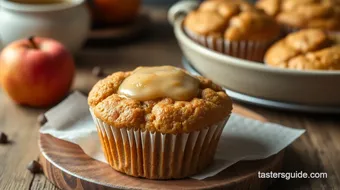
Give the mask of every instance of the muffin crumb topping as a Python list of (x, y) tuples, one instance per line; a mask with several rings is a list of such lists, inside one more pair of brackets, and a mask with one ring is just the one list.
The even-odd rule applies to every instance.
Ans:
[(261, 0), (256, 3), (257, 7), (264, 10), (268, 14), (275, 17), (277, 21), (281, 23), (292, 27), (303, 28), (317, 28), (329, 30), (340, 30), (340, 20), (339, 22), (340, 14), (340, 1), (336, 0)]
[(340, 70), (340, 45), (335, 36), (318, 29), (306, 29), (298, 32), (293, 33), (289, 35), (272, 46), (267, 52), (265, 56), (265, 63), (271, 66), (283, 68), (287, 68), (303, 70), (305, 69), (316, 70)]
[(193, 76), (198, 82), (198, 92), (196, 96), (187, 101), (179, 101), (168, 97), (164, 97), (151, 100), (147, 100), (143, 101), (125, 97), (117, 93), (121, 84), (134, 72), (117, 72), (101, 80), (94, 86), (89, 94), (88, 102), (93, 113), (101, 120), (110, 125), (120, 128), (124, 127), (151, 131), (155, 131), (163, 133), (183, 133), (199, 130), (210, 125), (213, 125), (226, 119), (230, 115), (232, 108), (232, 103), (230, 98), (220, 87), (204, 77), (197, 76)]
[(280, 28), (276, 22), (272, 18), (250, 4), (242, 0), (207, 0), (202, 3), (198, 9), (189, 13), (184, 22), (184, 26), (196, 33), (207, 36), (207, 35), (211, 35), (219, 37), (223, 37), (228, 40), (234, 40), (238, 41), (247, 40), (268, 40), (268, 38), (276, 38), (280, 32)]

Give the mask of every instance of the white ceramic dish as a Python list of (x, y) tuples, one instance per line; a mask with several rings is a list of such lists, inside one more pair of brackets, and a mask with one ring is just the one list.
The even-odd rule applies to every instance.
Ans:
[[(254, 97), (244, 94), (236, 92), (231, 90), (225, 89), (227, 93), (233, 100), (241, 102), (255, 105), (260, 106), (277, 109), (281, 109), (291, 111), (307, 112), (311, 113), (336, 114), (340, 114), (340, 106), (321, 106), (303, 105), (295, 103), (289, 103), (270, 100)], [(195, 75), (201, 75), (189, 62), (186, 58), (183, 58), (182, 61), (183, 67), (192, 74)]]
[(13, 41), (31, 36), (37, 36), (54, 38), (64, 44), (71, 52), (75, 52), (80, 49), (83, 43), (87, 38), (90, 26), (90, 16), (85, 3), (85, 0), (71, 0), (67, 3), (53, 4), (26, 4), (16, 3), (9, 0), (0, 0), (0, 40), (2, 45), (5, 46)]
[(194, 9), (198, 6), (198, 2), (194, 1), (180, 1), (171, 7), (168, 14), (169, 21), (174, 25), (174, 30), (175, 34), (183, 53), (193, 66), (203, 75), (230, 90), (253, 97), (281, 102), (294, 103), (303, 105), (340, 107), (340, 71), (304, 71), (284, 69), (270, 67), (263, 64), (236, 58), (213, 51), (202, 46), (196, 43), (186, 36), (182, 29), (183, 15)]

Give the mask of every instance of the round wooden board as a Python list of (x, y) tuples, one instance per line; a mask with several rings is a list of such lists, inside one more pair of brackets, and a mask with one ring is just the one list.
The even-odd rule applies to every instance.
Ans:
[[(270, 179), (258, 179), (258, 171), (264, 172), (269, 171), (278, 171), (281, 169), (283, 157), (283, 151), (278, 154), (263, 160), (251, 161), (246, 161), (237, 163), (215, 176), (202, 180), (197, 180), (188, 178), (179, 180), (153, 180), (131, 177), (115, 171), (107, 164), (94, 160), (86, 155), (79, 146), (53, 137), (49, 135), (40, 134), (40, 139), (39, 144), (41, 152), (40, 161), (43, 167), (45, 174), (50, 181), (58, 187), (62, 189), (219, 189), (224, 188), (241, 190), (244, 189), (265, 189), (274, 181)], [(234, 106), (233, 112), (244, 116), (262, 121), (266, 121), (266, 119), (254, 112), (238, 106)]]
[(149, 16), (145, 14), (140, 14), (136, 19), (135, 21), (129, 24), (118, 26), (108, 26), (96, 27), (91, 30), (89, 35), (89, 39), (92, 40), (100, 40), (104, 39), (117, 40), (123, 40), (135, 37), (141, 34), (147, 28), (148, 28), (151, 22)]

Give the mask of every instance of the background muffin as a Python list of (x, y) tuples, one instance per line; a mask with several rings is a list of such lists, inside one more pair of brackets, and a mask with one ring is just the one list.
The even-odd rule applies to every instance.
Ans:
[(265, 63), (271, 66), (283, 68), (295, 69), (304, 70), (340, 70), (340, 45), (336, 35), (335, 34), (331, 35), (319, 29), (307, 29), (292, 33), (287, 36), (287, 37), (279, 41), (272, 46), (267, 52), (265, 56)]
[[(100, 81), (94, 86), (89, 95), (88, 101), (92, 115), (97, 126), (98, 132), (106, 159), (114, 169), (132, 176), (158, 179), (183, 178), (196, 173), (207, 167), (212, 162), (220, 135), (231, 112), (232, 106), (231, 100), (221, 88), (203, 77), (193, 77), (180, 69), (168, 66), (150, 68), (152, 72), (146, 72), (137, 77), (138, 81), (134, 83), (134, 76), (144, 68), (138, 68), (132, 72), (117, 72)], [(188, 89), (195, 94), (184, 92), (185, 96), (177, 98), (170, 98), (160, 94), (152, 94), (153, 98), (149, 100), (147, 95), (153, 88), (162, 93), (164, 87), (171, 87), (166, 92), (181, 94)], [(130, 84), (141, 91), (133, 95), (139, 99), (131, 98), (124, 88)], [(181, 75), (178, 81), (171, 79), (173, 73)], [(160, 82), (163, 84), (154, 86)]]
[(198, 9), (188, 14), (184, 21), (184, 29), (188, 36), (195, 40), (197, 42), (211, 49), (233, 56), (250, 60), (258, 61), (262, 61), (266, 48), (280, 35), (280, 28), (274, 19), (257, 9), (247, 2), (239, 0), (209, 0), (203, 2)]
[(268, 14), (275, 17), (278, 22), (282, 24), (287, 32), (291, 32), (299, 29), (308, 28), (315, 28), (327, 30), (332, 31), (340, 31), (340, 1), (336, 0), (259, 0), (256, 4), (257, 7), (262, 9)]

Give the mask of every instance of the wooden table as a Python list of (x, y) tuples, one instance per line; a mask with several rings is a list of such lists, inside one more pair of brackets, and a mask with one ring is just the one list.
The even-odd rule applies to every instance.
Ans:
[[(294, 179), (288, 180), (282, 179), (273, 184), (271, 189), (340, 189), (340, 115), (327, 115), (295, 113), (268, 109), (245, 105), (245, 107), (252, 109), (267, 117), (270, 121), (296, 128), (302, 128), (308, 130), (305, 134), (297, 140), (287, 149), (284, 162), (284, 171), (326, 172), (328, 175), (328, 179)], [(84, 49), (77, 56), (77, 75), (75, 80), (74, 89), (87, 92), (98, 79), (91, 74), (91, 69), (95, 66), (101, 66), (107, 72), (112, 72), (122, 70), (129, 70), (141, 65), (170, 65), (181, 66), (181, 52), (170, 27), (165, 20), (165, 12), (152, 10), (151, 15), (153, 19), (153, 23), (146, 35), (142, 38), (133, 40), (126, 43), (116, 43), (111, 41), (99, 42), (89, 42)], [(13, 103), (9, 99), (0, 89), (0, 131), (7, 133), (11, 142), (7, 145), (0, 145), (0, 190), (11, 190), (32, 189), (36, 190), (45, 189), (57, 189), (43, 175), (39, 174), (33, 175), (26, 169), (26, 165), (32, 160), (38, 158), (39, 152), (37, 142), (39, 126), (37, 124), (36, 119), (39, 114), (45, 112), (47, 109), (36, 109), (18, 106)]]

